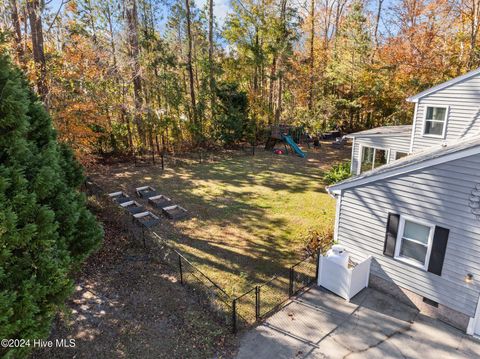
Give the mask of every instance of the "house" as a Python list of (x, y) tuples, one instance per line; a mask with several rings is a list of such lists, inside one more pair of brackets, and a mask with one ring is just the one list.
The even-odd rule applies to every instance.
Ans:
[(413, 124), (406, 126), (387, 126), (355, 133), (345, 136), (353, 140), (352, 149), (351, 172), (356, 175), (393, 161), (411, 153), (436, 145), (440, 144), (444, 141), (459, 139), (480, 131), (480, 68), (429, 89), (407, 99), (406, 100), (415, 104)]
[(353, 260), (359, 262), (372, 255), (369, 285), (393, 294), (399, 299), (417, 307), (423, 312), (441, 319), (471, 334), (480, 335), (480, 126), (478, 119), (480, 108), (480, 73), (479, 69), (413, 96), (408, 100), (415, 103), (415, 114), (412, 126), (395, 126), (364, 131), (350, 135), (354, 142), (352, 150), (352, 172), (357, 175), (327, 188), (328, 192), (337, 199), (334, 239), (345, 247)]
[(344, 136), (353, 140), (352, 146), (351, 169), (351, 173), (356, 175), (404, 157), (409, 154), (410, 150), (412, 127), (411, 125), (406, 125), (402, 126), (387, 126), (363, 131)]

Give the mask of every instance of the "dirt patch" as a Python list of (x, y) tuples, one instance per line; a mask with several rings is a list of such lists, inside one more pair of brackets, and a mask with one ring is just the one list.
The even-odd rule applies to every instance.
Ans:
[(201, 358), (215, 357), (222, 358), (228, 356), (234, 345), (234, 339), (227, 327), (218, 322), (190, 291), (177, 282), (176, 274), (171, 268), (157, 261), (145, 251), (138, 241), (134, 241), (126, 235), (116, 217), (101, 208), (101, 204), (97, 202), (95, 208), (105, 227), (105, 240), (102, 249), (89, 259), (77, 281), (74, 294), (66, 305), (66, 309), (56, 320), (50, 338), (51, 340), (71, 338), (76, 340), (75, 348), (51, 348), (38, 350), (33, 354), (33, 358)]

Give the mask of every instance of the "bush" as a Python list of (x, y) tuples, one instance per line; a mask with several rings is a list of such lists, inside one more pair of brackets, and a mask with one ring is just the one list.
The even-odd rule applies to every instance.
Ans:
[(305, 237), (304, 243), (305, 243), (304, 247), (307, 254), (308, 255), (320, 252), (321, 254), (325, 254), (331, 247), (334, 244), (333, 239), (334, 234), (333, 231), (333, 225), (334, 224), (319, 228), (310, 229)]
[(333, 166), (331, 170), (330, 170), (325, 174), (323, 178), (325, 182), (329, 185), (334, 184), (350, 177), (351, 175), (350, 168), (352, 163), (348, 162), (343, 162), (345, 163), (340, 163)]
[[(56, 136), (49, 116), (18, 70), (14, 69), (5, 53), (0, 53), (0, 274), (0, 339), (40, 339), (48, 336), (53, 318), (73, 289), (72, 271), (100, 244), (103, 234), (93, 215), (87, 210), (84, 196), (77, 190), (83, 180), (82, 171), (69, 148), (56, 142)], [(15, 358), (26, 356), (31, 347), (14, 349), (0, 348), (0, 357)]]

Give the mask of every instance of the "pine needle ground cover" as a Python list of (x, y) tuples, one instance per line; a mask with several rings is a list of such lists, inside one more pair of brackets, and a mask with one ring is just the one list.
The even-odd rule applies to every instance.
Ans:
[(333, 227), (335, 212), (335, 201), (325, 192), (324, 174), (334, 164), (348, 159), (350, 149), (337, 150), (325, 143), (319, 151), (307, 150), (307, 158), (303, 159), (293, 156), (280, 156), (258, 149), (255, 156), (239, 155), (212, 162), (192, 163), (167, 168), (162, 172), (159, 165), (136, 167), (132, 164), (119, 164), (99, 169), (92, 177), (107, 191), (123, 190), (132, 195), (136, 186), (149, 185), (189, 211), (189, 218), (182, 221), (169, 221), (164, 217), (154, 231), (171, 242), (205, 273), (233, 296), (241, 294), (253, 285), (261, 284), (275, 275), (287, 275), (287, 268), (302, 258), (307, 230), (314, 228)]

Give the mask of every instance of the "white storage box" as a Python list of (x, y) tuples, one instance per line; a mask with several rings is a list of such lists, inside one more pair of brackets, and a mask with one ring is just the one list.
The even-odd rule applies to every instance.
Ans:
[(347, 266), (339, 263), (338, 255), (330, 257), (326, 256), (319, 256), (319, 262), (318, 285), (319, 285), (327, 289), (340, 296), (348, 301), (352, 298), (364, 288), (368, 286), (369, 276), (370, 272), (371, 256), (359, 263), (355, 263), (354, 266)]

